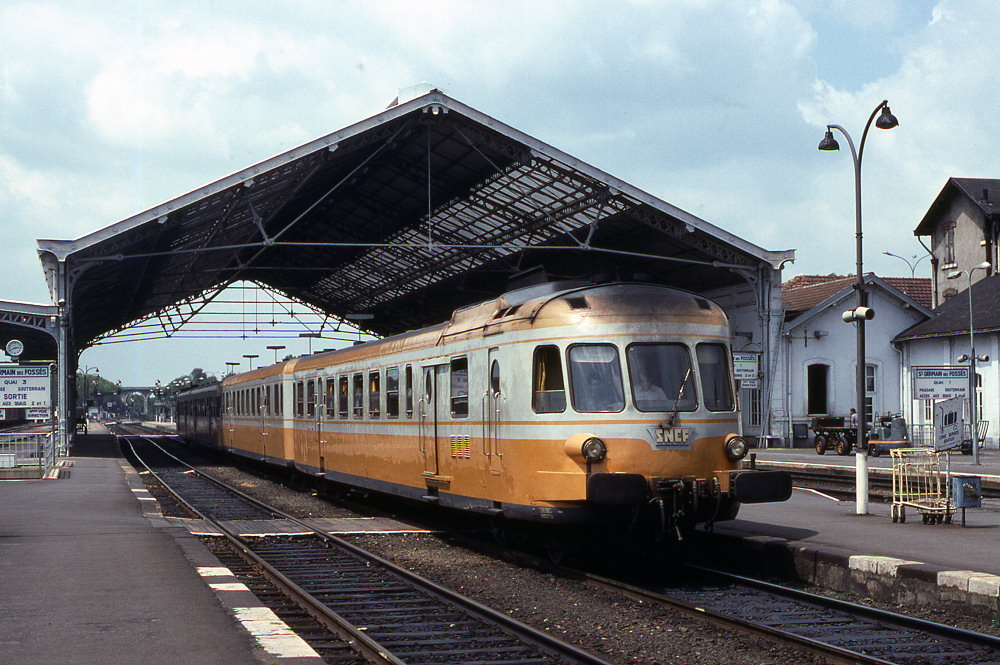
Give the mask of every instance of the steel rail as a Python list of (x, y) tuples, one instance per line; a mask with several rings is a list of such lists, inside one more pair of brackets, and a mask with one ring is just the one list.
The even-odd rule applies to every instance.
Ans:
[[(449, 589), (339, 538), (283, 511), (263, 503), (195, 468), (165, 450), (154, 441), (142, 435), (132, 435), (145, 439), (164, 453), (205, 479), (232, 492), (246, 501), (294, 523), (310, 531), (328, 545), (338, 548), (407, 580), (422, 591), (439, 600), (459, 607), (466, 612), (498, 627), (545, 653), (584, 665), (613, 665), (607, 661), (496, 610)], [(304, 598), (324, 616), (331, 614), (334, 621), (347, 621), (253, 552), (252, 545), (218, 521), (192, 507), (193, 512), (219, 530), (238, 550), (271, 575), (275, 576), (277, 586), (288, 588), (295, 596)], [(388, 649), (374, 641), (366, 633), (357, 633), (357, 637), (373, 644), (379, 656), (389, 655)], [(149, 470), (155, 478), (167, 487), (155, 472)], [(170, 490), (186, 507), (187, 502)], [(397, 662), (392, 659), (380, 662)], [(317, 620), (324, 621), (319, 615)]]
[(690, 568), (738, 583), (806, 602), (818, 604), (875, 619), (881, 622), (893, 624), (906, 628), (935, 634), (948, 639), (970, 643), (995, 649), (1000, 653), (1000, 638), (919, 618), (913, 617), (836, 598), (816, 594), (694, 564), (685, 564)]
[[(125, 435), (118, 438), (125, 438), (133, 455), (160, 484), (182, 505), (221, 533), (239, 555), (261, 571), (270, 581), (314, 618), (371, 662), (392, 665), (405, 665), (405, 663), (391, 654), (367, 635), (282, 574), (254, 553), (246, 541), (221, 523), (192, 505), (159, 476), (144, 460), (127, 437), (136, 435)], [(201, 477), (218, 482), (167, 452), (147, 437), (138, 435), (169, 456), (187, 466)], [(236, 494), (244, 496), (240, 491), (234, 490)], [(261, 504), (251, 499), (256, 504)]]

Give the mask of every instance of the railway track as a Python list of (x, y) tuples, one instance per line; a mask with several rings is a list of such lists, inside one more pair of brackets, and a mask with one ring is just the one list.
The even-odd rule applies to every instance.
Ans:
[[(776, 643), (791, 646), (835, 663), (951, 664), (1000, 663), (1000, 639), (981, 635), (870, 608), (735, 577), (721, 578), (714, 571), (700, 570), (687, 576), (688, 584), (622, 582), (587, 574), (590, 583), (650, 603), (658, 603), (745, 633), (763, 636)], [(351, 545), (334, 555), (325, 539), (253, 539), (253, 554), (238, 560), (228, 546), (218, 552), (226, 563), (251, 579), (263, 576), (259, 571), (274, 568), (284, 593), (295, 596), (299, 587), (307, 591), (309, 601), (330, 607), (369, 637), (381, 636), (378, 647), (400, 659), (379, 662), (462, 662), (471, 638), (493, 657), (503, 642), (480, 632), (476, 620), (462, 618), (446, 600), (443, 610), (434, 596), (409, 595), (405, 581), (412, 573), (375, 572), (376, 582), (368, 579), (373, 573), (371, 561), (364, 553), (357, 559)], [(308, 612), (286, 601), (280, 601), (288, 623), (303, 631), (303, 635), (330, 662), (345, 663), (343, 639), (334, 644), (314, 608)], [(555, 655), (556, 660), (537, 660), (518, 651), (512, 660), (489, 660), (495, 662), (605, 662), (600, 660), (578, 661)], [(259, 596), (276, 596), (272, 586), (262, 579), (253, 587)], [(179, 467), (176, 461), (162, 463), (168, 477)], [(251, 519), (286, 518), (277, 511), (265, 511), (267, 515)], [(423, 660), (427, 648), (443, 660)], [(195, 474), (180, 470), (182, 482)], [(210, 492), (194, 491), (194, 497), (211, 496)], [(404, 632), (414, 625), (420, 626), (415, 633)], [(250, 545), (242, 543), (234, 549), (241, 551)]]
[[(299, 606), (327, 631), (355, 649), (369, 662), (401, 664), (468, 663), (494, 663), (498, 665), (611, 665), (605, 661), (418, 576), (275, 509), (262, 505), (231, 487), (221, 495), (222, 485), (187, 466), (144, 436), (124, 436), (122, 442), (177, 499), (223, 534), (231, 550)], [(225, 525), (228, 519), (280, 519), (293, 521), (314, 533), (307, 537), (242, 538)], [(331, 636), (318, 636), (316, 641), (330, 641)]]
[(977, 665), (1000, 664), (1000, 639), (940, 624), (709, 569), (688, 565), (683, 583), (649, 581), (628, 583), (588, 573), (579, 573), (594, 584), (646, 602), (658, 603), (710, 620), (727, 627), (764, 636), (783, 643), (795, 644), (806, 651), (838, 663), (893, 665)]
[[(855, 491), (855, 468), (851, 466), (843, 466), (812, 464), (811, 465), (775, 463), (757, 460), (754, 467), (763, 470), (783, 470), (791, 474), (794, 486), (818, 490), (843, 498), (853, 498)], [(869, 497), (892, 500), (892, 468), (869, 467)], [(982, 484), (982, 497), (989, 499), (1000, 498), (1000, 485), (984, 477)]]

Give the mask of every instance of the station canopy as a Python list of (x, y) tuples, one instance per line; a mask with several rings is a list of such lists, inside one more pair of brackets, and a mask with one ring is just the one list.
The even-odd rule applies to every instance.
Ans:
[(38, 240), (38, 247), (53, 301), (64, 300), (70, 319), (70, 344), (78, 351), (150, 317), (159, 317), (168, 336), (228, 285), (246, 280), (281, 293), (381, 337), (449, 319), (452, 310), (543, 279), (638, 280), (667, 284), (702, 293), (750, 281), (793, 258), (793, 251), (766, 251), (432, 89), (411, 99), (398, 100), (381, 113), (76, 240)]

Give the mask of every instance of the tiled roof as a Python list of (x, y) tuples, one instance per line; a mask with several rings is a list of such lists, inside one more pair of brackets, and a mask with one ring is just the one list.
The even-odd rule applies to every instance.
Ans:
[[(792, 278), (782, 284), (782, 296), (787, 319), (792, 315), (807, 311), (855, 282), (856, 276), (830, 275), (800, 275)], [(906, 295), (927, 309), (931, 308), (931, 280), (926, 278), (883, 277), (883, 281)]]
[[(917, 338), (946, 336), (958, 334), (969, 334), (969, 295), (967, 289), (948, 299), (934, 311), (935, 317), (914, 326), (897, 336), (897, 340)], [(1000, 275), (994, 275), (974, 283), (972, 287), (972, 297), (974, 312), (974, 324), (976, 332), (1000, 330)]]

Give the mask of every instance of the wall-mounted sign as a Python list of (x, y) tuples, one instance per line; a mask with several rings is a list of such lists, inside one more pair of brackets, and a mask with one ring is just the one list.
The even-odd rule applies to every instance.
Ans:
[(1, 364), (0, 369), (0, 408), (49, 408), (51, 404), (49, 365), (23, 365)]
[(759, 374), (759, 353), (755, 353), (733, 352), (734, 378), (739, 381), (757, 379)]
[(911, 372), (913, 388), (912, 392), (913, 399), (930, 400), (948, 399), (965, 396), (968, 390), (969, 382), (969, 367), (912, 367)]

